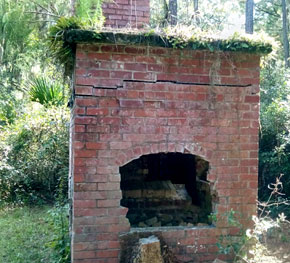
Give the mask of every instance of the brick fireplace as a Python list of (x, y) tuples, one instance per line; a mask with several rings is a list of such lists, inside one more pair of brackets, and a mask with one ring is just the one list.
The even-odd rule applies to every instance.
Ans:
[(87, 43), (83, 41), (77, 42), (75, 71), (74, 100), (71, 125), (71, 188), (72, 210), (72, 263), (125, 263), (129, 252), (139, 238), (157, 235), (163, 246), (170, 250), (177, 262), (211, 262), (217, 258), (231, 261), (230, 257), (219, 254), (216, 244), (220, 235), (235, 234), (236, 230), (226, 222), (225, 214), (233, 208), (240, 217), (240, 221), (245, 227), (251, 225), (251, 218), (256, 212), (258, 164), (259, 96), (259, 56), (243, 52), (212, 52), (205, 50), (175, 49), (141, 42), (137, 44), (128, 42), (128, 35), (120, 33), (117, 38)]

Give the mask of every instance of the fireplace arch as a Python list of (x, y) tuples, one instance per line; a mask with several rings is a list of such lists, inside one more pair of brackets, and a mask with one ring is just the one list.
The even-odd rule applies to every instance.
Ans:
[(212, 200), (210, 184), (207, 180), (207, 174), (209, 170), (209, 162), (198, 156), (187, 153), (170, 152), (143, 155), (137, 159), (131, 161), (125, 165), (120, 167), (122, 197), (121, 205), (128, 208), (127, 217), (132, 227), (150, 227), (173, 226), (186, 226), (207, 225), (211, 224), (210, 215), (212, 212)]

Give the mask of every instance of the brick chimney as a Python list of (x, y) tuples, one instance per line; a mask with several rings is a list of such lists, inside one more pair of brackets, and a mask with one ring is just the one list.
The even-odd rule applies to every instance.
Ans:
[(126, 27), (131, 28), (142, 28), (149, 24), (150, 14), (150, 0), (115, 0), (113, 1), (108, 1), (103, 4), (103, 13), (106, 18), (105, 26), (109, 27), (118, 28), (122, 28)]

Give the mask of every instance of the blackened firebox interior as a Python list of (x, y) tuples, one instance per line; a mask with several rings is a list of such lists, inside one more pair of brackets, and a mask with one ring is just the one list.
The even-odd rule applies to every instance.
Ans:
[(209, 217), (212, 211), (212, 200), (210, 192), (210, 185), (206, 178), (209, 167), (209, 163), (198, 156), (189, 154), (175, 153), (160, 153), (156, 154), (143, 155), (138, 159), (134, 160), (120, 168), (122, 197), (121, 205), (128, 208), (127, 217), (132, 227), (149, 227), (172, 226), (201, 226), (211, 224)]

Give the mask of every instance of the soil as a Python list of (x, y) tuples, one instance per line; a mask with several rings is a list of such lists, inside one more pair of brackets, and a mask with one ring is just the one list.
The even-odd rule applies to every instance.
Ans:
[(246, 262), (253, 263), (290, 263), (290, 222), (282, 223), (280, 227), (272, 228), (268, 230), (265, 234), (261, 236), (261, 242), (259, 242), (256, 250), (254, 250), (254, 257)]
[(264, 257), (262, 259), (261, 263), (273, 263), (271, 262), (280, 263), (290, 263), (290, 225), (289, 223), (285, 223), (281, 225), (281, 228), (276, 228), (271, 231), (273, 232), (267, 233), (267, 234), (264, 245), (267, 250), (265, 253)]

